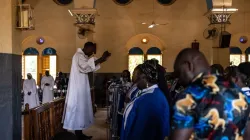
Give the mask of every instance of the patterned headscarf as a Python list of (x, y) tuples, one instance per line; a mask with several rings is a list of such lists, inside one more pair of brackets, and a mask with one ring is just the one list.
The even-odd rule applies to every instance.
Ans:
[(151, 82), (157, 82), (158, 80), (158, 65), (157, 61), (153, 60), (148, 60), (143, 63), (144, 64), (139, 65), (140, 70), (141, 68), (142, 74), (143, 72), (146, 76), (148, 81)]

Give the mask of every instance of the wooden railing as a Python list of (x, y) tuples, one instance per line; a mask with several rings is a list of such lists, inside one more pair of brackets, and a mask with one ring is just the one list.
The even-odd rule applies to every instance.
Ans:
[(53, 101), (54, 102), (47, 103), (32, 109), (29, 109), (28, 104), (25, 106), (25, 110), (23, 111), (24, 119), (24, 139), (27, 140), (50, 140), (56, 133), (61, 132), (63, 131), (62, 124), (62, 117), (64, 108), (65, 98), (60, 98)]

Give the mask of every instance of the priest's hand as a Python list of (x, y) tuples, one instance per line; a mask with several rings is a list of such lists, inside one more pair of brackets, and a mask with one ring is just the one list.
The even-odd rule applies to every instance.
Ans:
[(102, 56), (103, 61), (106, 61), (108, 57), (112, 56), (110, 55), (112, 54), (107, 51), (105, 51)]
[(28, 95), (31, 95), (31, 92), (28, 92)]
[(105, 51), (102, 56), (102, 57), (95, 61), (95, 65), (97, 65), (106, 61), (108, 57), (112, 56), (110, 55), (112, 54), (107, 51)]

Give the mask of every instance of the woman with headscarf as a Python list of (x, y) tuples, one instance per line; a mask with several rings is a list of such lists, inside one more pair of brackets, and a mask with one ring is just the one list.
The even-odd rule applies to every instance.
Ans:
[(124, 112), (123, 123), (120, 140), (162, 140), (169, 135), (169, 106), (167, 100), (164, 95), (160, 88), (159, 88), (157, 84), (158, 80), (158, 70), (157, 63), (151, 63), (147, 61), (146, 62), (138, 66), (136, 71), (133, 73), (133, 77), (136, 76), (137, 86), (141, 92), (138, 92), (132, 100), (127, 106)]

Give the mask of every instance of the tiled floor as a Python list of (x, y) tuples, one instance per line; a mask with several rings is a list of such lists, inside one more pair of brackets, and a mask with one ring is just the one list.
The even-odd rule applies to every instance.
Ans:
[(84, 134), (93, 136), (92, 140), (107, 140), (107, 129), (108, 125), (106, 123), (106, 119), (107, 113), (106, 109), (98, 109), (96, 114), (95, 117), (95, 121), (93, 126), (92, 126), (88, 129), (84, 131)]
[[(107, 127), (108, 125), (106, 123), (106, 119), (107, 113), (106, 109), (98, 109), (96, 114), (95, 116), (95, 120), (94, 125), (89, 128), (89, 129), (84, 131), (84, 134), (91, 136), (93, 136), (92, 140), (107, 140)], [(22, 124), (22, 129), (23, 127), (23, 122)], [(24, 139), (25, 138), (21, 139), (24, 140)], [(23, 121), (23, 118), (22, 119)]]

